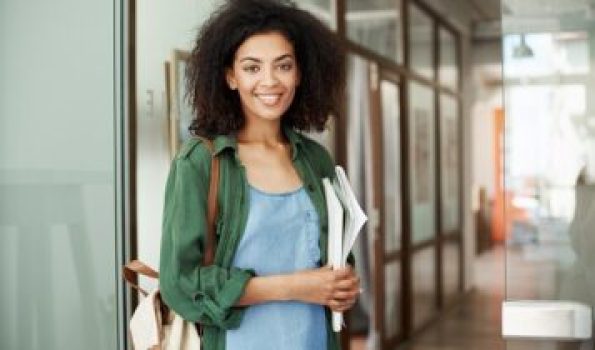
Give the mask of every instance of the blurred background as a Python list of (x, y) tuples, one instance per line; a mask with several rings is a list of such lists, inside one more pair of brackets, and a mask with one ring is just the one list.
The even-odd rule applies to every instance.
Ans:
[[(502, 301), (573, 301), (591, 310), (595, 297), (595, 98), (590, 98), (595, 79), (589, 65), (595, 54), (595, 0), (301, 0), (295, 4), (317, 16), (344, 41), (348, 50), (348, 80), (343, 117), (330, 122), (323, 133), (309, 135), (322, 143), (345, 170), (370, 219), (353, 249), (364, 291), (356, 307), (346, 316), (346, 330), (342, 333), (344, 349), (594, 349), (590, 336), (561, 339), (555, 335), (517, 339), (502, 336)], [(172, 156), (188, 136), (187, 127), (192, 117), (184, 96), (184, 66), (197, 29), (224, 0), (114, 1), (82, 0), (31, 1), (1, 0), (0, 5), (0, 237), (0, 349), (132, 349), (127, 337), (127, 320), (138, 298), (120, 279), (120, 265), (134, 257), (158, 267), (164, 185)], [(152, 289), (156, 284), (142, 280), (140, 285)]]

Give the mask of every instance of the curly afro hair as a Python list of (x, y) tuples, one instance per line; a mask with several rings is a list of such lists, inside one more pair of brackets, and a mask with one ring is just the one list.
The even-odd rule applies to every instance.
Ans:
[(279, 32), (293, 45), (301, 78), (291, 105), (282, 117), (282, 124), (302, 131), (323, 130), (329, 115), (339, 117), (345, 84), (345, 51), (341, 40), (321, 22), (309, 13), (297, 8), (292, 2), (283, 0), (229, 0), (212, 14), (200, 30), (188, 62), (186, 72), (187, 98), (193, 109), (194, 117), (190, 130), (193, 134), (210, 137), (217, 135), (226, 135), (240, 130), (245, 122), (238, 93), (228, 87), (225, 77), (226, 69), (232, 66), (236, 51), (241, 44), (252, 35), (273, 32)]

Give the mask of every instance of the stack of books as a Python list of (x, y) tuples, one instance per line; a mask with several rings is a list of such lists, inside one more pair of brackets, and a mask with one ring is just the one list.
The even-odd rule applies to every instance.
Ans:
[[(340, 268), (345, 266), (348, 255), (362, 227), (367, 220), (367, 217), (359, 204), (342, 167), (336, 166), (334, 179), (323, 178), (323, 183), (327, 207), (329, 228), (328, 235), (328, 262), (334, 268)], [(343, 323), (342, 313), (338, 312), (333, 312), (333, 329), (336, 333), (340, 331)]]

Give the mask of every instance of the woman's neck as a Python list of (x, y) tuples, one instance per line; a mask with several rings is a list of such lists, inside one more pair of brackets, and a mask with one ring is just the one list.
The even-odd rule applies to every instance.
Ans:
[(239, 143), (270, 145), (277, 145), (281, 143), (286, 143), (283, 133), (280, 120), (253, 120), (247, 119), (245, 125), (237, 134), (237, 139)]

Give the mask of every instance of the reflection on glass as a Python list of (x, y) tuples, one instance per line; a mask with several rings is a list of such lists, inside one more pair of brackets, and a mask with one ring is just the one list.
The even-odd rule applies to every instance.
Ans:
[(412, 264), (412, 280), (413, 302), (413, 325), (415, 330), (420, 328), (434, 316), (437, 310), (436, 303), (436, 286), (435, 282), (436, 276), (435, 271), (435, 249), (433, 246), (417, 252), (413, 255)]
[(444, 299), (447, 305), (453, 301), (457, 297), (459, 292), (460, 274), (460, 245), (458, 241), (448, 241), (443, 244), (442, 257), (443, 285)]
[(444, 233), (450, 233), (460, 228), (460, 220), (459, 185), (460, 181), (459, 170), (460, 163), (459, 156), (459, 122), (457, 104), (456, 99), (449, 95), (442, 94), (440, 97), (440, 106), (441, 160), (441, 195), (442, 228)]
[[(506, 200), (503, 232), (506, 237), (506, 298), (512, 299), (569, 300), (595, 306), (595, 230), (595, 120), (595, 109), (590, 97), (594, 94), (590, 66), (594, 26), (587, 11), (570, 11), (561, 2), (551, 5), (547, 15), (536, 15), (530, 23), (515, 12), (503, 19), (503, 33), (512, 33), (503, 37), (505, 111), (506, 119), (504, 157), (504, 193)], [(593, 342), (557, 343), (553, 341), (532, 341), (524, 349), (593, 349)], [(528, 8), (540, 8), (542, 1), (528, 0), (523, 3)], [(507, 349), (519, 349), (523, 342), (508, 341)]]
[(311, 13), (324, 23), (328, 25), (331, 29), (336, 29), (335, 13), (334, 6), (336, 0), (301, 0), (295, 2), (299, 7)]
[(434, 238), (436, 233), (435, 200), (435, 179), (436, 173), (435, 156), (434, 92), (431, 88), (414, 82), (410, 82), (409, 124), (411, 168), (410, 166), (412, 213), (412, 240), (414, 244)]
[(590, 69), (589, 46), (589, 35), (587, 31), (572, 31), (570, 32), (536, 33), (517, 35), (505, 35), (503, 49), (504, 63), (504, 73), (507, 79), (529, 77), (552, 78), (563, 75), (587, 74)]
[(347, 37), (357, 43), (373, 51), (398, 63), (402, 63), (403, 51), (403, 44), (402, 17), (400, 12), (401, 4), (401, 0), (347, 0), (346, 7), (346, 23)]
[(396, 261), (385, 265), (385, 314), (385, 330), (387, 338), (391, 338), (399, 334), (401, 323), (399, 301), (401, 300), (400, 289), (401, 284), (400, 277), (400, 261)]
[[(505, 158), (506, 191), (510, 193), (511, 200), (507, 209), (508, 240), (510, 247), (507, 257), (507, 293), (509, 297), (532, 299), (554, 299), (571, 297), (571, 288), (562, 276), (571, 277), (571, 266), (577, 263), (576, 248), (581, 248), (580, 244), (573, 250), (571, 243), (572, 236), (569, 231), (573, 218), (582, 210), (590, 210), (576, 207), (577, 194), (582, 194), (583, 188), (577, 186), (579, 175), (586, 166), (592, 148), (588, 146), (594, 132), (589, 130), (586, 112), (586, 87), (580, 84), (542, 85), (515, 85), (506, 87), (507, 118)], [(526, 285), (529, 281), (534, 281), (529, 289)], [(517, 269), (519, 265), (523, 266), (522, 270)]]
[[(19, 0), (2, 0), (0, 7), (2, 15), (0, 74), (4, 83), (0, 97), (0, 259), (0, 350), (53, 350), (76, 349), (95, 350), (118, 349), (119, 339), (118, 305), (117, 301), (119, 270), (116, 265), (121, 253), (116, 242), (118, 223), (115, 216), (120, 210), (119, 198), (116, 194), (116, 141), (120, 136), (120, 120), (115, 118), (117, 72), (114, 67), (115, 49), (121, 43), (116, 35), (114, 2), (105, 1), (83, 2), (52, 2), (52, 14), (47, 11), (38, 11)], [(41, 82), (51, 82), (51, 88), (43, 88), (43, 93), (34, 92)], [(51, 52), (39, 60), (40, 48), (51, 48)], [(91, 15), (93, 20), (81, 20), (82, 13)], [(81, 49), (83, 43), (93, 43), (85, 49)]]
[(439, 72), (438, 70), (440, 84), (449, 87), (453, 89), (457, 89), (458, 83), (458, 73), (459, 75), (457, 59), (457, 43), (454, 34), (444, 28), (440, 28), (439, 32), (440, 34), (440, 57)]
[(381, 90), (383, 130), (384, 168), (384, 190), (385, 212), (385, 251), (389, 252), (400, 249), (401, 243), (401, 232), (402, 228), (401, 217), (401, 194), (400, 181), (401, 177), (400, 156), (399, 117), (398, 86), (392, 82), (386, 81), (382, 81), (380, 86)]
[(410, 22), (409, 26), (410, 36), (409, 34), (410, 50), (409, 55), (411, 68), (418, 73), (430, 79), (434, 79), (434, 68), (433, 64), (434, 60), (433, 39), (433, 24), (431, 19), (428, 15), (418, 8), (413, 3), (409, 5)]

